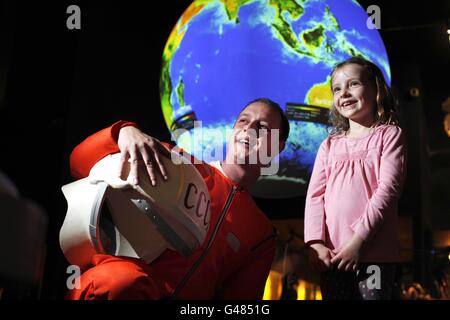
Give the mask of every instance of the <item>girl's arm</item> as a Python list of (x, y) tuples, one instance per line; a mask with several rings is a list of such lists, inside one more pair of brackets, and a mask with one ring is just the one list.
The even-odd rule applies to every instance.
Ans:
[(312, 268), (318, 271), (324, 271), (331, 266), (331, 260), (335, 254), (325, 245), (325, 221), (324, 198), (327, 180), (326, 167), (327, 156), (329, 147), (328, 146), (329, 139), (326, 139), (319, 148), (316, 158), (312, 175), (309, 183), (305, 208), (304, 238), (305, 244), (308, 250), (308, 259)]
[(325, 167), (326, 160), (328, 139), (326, 139), (320, 146), (316, 157), (312, 174), (309, 184), (306, 200), (304, 218), (304, 240), (306, 245), (313, 241), (316, 242), (318, 241), (325, 242), (325, 221), (324, 200), (324, 196), (326, 188), (326, 165)]
[(354, 232), (364, 241), (371, 237), (384, 221), (387, 214), (394, 212), (393, 207), (399, 198), (405, 177), (406, 173), (406, 150), (405, 139), (401, 129), (396, 126), (389, 127), (384, 134), (382, 151), (380, 163), (380, 168), (379, 185), (367, 204), (364, 212), (359, 219), (354, 222), (351, 226)]

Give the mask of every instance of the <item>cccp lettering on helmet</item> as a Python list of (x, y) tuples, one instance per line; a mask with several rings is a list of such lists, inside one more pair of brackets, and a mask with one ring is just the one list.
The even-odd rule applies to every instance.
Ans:
[(210, 216), (208, 215), (209, 211), (210, 201), (204, 191), (200, 191), (198, 187), (192, 182), (187, 185), (186, 192), (184, 199), (184, 207), (190, 211), (194, 212), (198, 218), (203, 218), (203, 223), (207, 231), (210, 220)]

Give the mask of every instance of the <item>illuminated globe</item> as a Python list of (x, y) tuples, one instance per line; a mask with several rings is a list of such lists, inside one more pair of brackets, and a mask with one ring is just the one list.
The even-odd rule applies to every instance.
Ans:
[[(261, 177), (252, 193), (257, 196), (273, 198), (294, 197), (305, 193), (318, 147), (327, 134), (325, 123), (328, 109), (332, 102), (329, 75), (334, 65), (352, 56), (361, 56), (377, 64), (390, 85), (390, 72), (387, 54), (382, 39), (363, 8), (353, 0), (322, 1), (318, 0), (259, 0), (241, 1), (199, 0), (192, 3), (183, 14), (170, 35), (164, 50), (160, 83), (161, 104), (166, 123), (178, 145), (204, 161), (223, 160), (227, 140), (226, 129), (232, 128), (236, 116), (247, 103), (255, 98), (266, 97), (279, 103), (290, 119), (291, 131), (286, 148), (280, 156), (278, 175)], [(201, 126), (194, 127), (194, 120), (201, 121)]]

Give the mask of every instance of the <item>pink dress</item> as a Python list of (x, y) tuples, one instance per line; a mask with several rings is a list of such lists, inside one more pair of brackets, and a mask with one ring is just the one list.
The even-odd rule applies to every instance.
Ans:
[(397, 236), (397, 226), (398, 222), (397, 205), (405, 176), (406, 168), (406, 148), (404, 136), (400, 128), (392, 125), (381, 125), (373, 130), (368, 136), (361, 138), (349, 138), (343, 135), (330, 136), (322, 142), (317, 154), (313, 171), (308, 189), (305, 210), (305, 243), (321, 239), (329, 249), (341, 249), (352, 237), (355, 232), (366, 241), (360, 256), (361, 262), (399, 262), (399, 244)]

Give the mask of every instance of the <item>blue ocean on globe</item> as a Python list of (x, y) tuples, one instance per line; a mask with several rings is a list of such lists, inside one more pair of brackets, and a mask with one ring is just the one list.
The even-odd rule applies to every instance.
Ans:
[[(204, 0), (193, 2), (182, 15), (170, 35), (164, 51), (160, 84), (161, 100), (164, 118), (171, 133), (177, 133), (176, 129), (184, 128), (186, 133), (173, 135), (177, 144), (195, 156), (206, 161), (223, 160), (229, 129), (233, 127), (236, 116), (248, 102), (256, 98), (265, 97), (275, 101), (284, 109), (290, 120), (291, 132), (285, 149), (279, 157), (279, 169), (276, 175), (261, 177), (253, 191), (254, 196), (273, 198), (283, 198), (299, 196), (305, 193), (318, 147), (327, 135), (327, 127), (324, 115), (331, 106), (330, 74), (334, 65), (352, 56), (360, 56), (372, 61), (380, 67), (389, 85), (391, 80), (388, 58), (382, 39), (365, 11), (355, 0), (311, 0), (297, 1), (267, 0), (233, 1)], [(291, 110), (301, 110), (301, 116), (294, 116)], [(194, 127), (193, 120), (201, 121), (201, 126)], [(193, 136), (201, 136), (200, 142), (194, 141)]]

